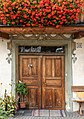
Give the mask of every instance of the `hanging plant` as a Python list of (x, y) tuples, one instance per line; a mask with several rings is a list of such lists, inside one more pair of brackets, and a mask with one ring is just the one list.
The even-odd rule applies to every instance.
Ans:
[(19, 25), (24, 26), (34, 27), (38, 26), (40, 27), (53, 26), (57, 28), (58, 28), (63, 25), (69, 25), (77, 23), (78, 19), (82, 12), (82, 7), (83, 0), (58, 0), (55, 2), (52, 0), (40, 0), (42, 1), (36, 0), (32, 1), (32, 0), (0, 0), (0, 23), (3, 25), (11, 26), (9, 25), (15, 26)]

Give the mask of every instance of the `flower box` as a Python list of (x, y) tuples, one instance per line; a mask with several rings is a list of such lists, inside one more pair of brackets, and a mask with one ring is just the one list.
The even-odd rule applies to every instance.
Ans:
[(58, 28), (61, 26), (65, 25), (69, 25), (74, 24), (78, 22), (78, 18), (79, 18), (82, 12), (82, 8), (83, 2), (78, 0), (59, 0), (56, 2), (55, 2), (52, 0), (43, 0), (39, 1), (39, 2), (35, 0), (31, 2), (32, 1), (26, 0), (12, 0), (14, 1), (8, 0), (1, 0), (0, 3), (0, 20), (1, 24), (10, 26), (16, 26), (20, 25), (30, 27), (41, 27), (39, 28), (48, 27), (53, 27), (51, 26)]

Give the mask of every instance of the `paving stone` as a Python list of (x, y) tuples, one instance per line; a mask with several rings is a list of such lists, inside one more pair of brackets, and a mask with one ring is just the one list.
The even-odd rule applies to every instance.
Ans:
[(56, 116), (48, 117), (49, 116), (38, 117), (32, 116), (31, 110), (22, 110), (18, 111), (14, 117), (8, 118), (11, 119), (84, 119), (84, 113), (83, 116), (81, 116), (76, 112), (67, 112), (66, 110), (66, 117), (54, 117)]

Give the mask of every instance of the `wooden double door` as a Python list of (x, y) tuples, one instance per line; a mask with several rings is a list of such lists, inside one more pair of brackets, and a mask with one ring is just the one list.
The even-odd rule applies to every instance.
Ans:
[(20, 80), (26, 83), (28, 87), (29, 91), (28, 97), (29, 107), (31, 109), (65, 109), (65, 97), (64, 90), (65, 92), (64, 77), (64, 56), (34, 56), (24, 55), (20, 55), (19, 59), (20, 63), (19, 69), (20, 73)]

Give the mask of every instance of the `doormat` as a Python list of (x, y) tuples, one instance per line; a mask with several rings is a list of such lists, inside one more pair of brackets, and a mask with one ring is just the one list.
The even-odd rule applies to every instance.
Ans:
[(66, 117), (66, 112), (63, 110), (33, 110), (32, 112), (32, 116), (40, 116), (38, 117), (43, 116), (54, 117), (52, 116), (59, 117)]

